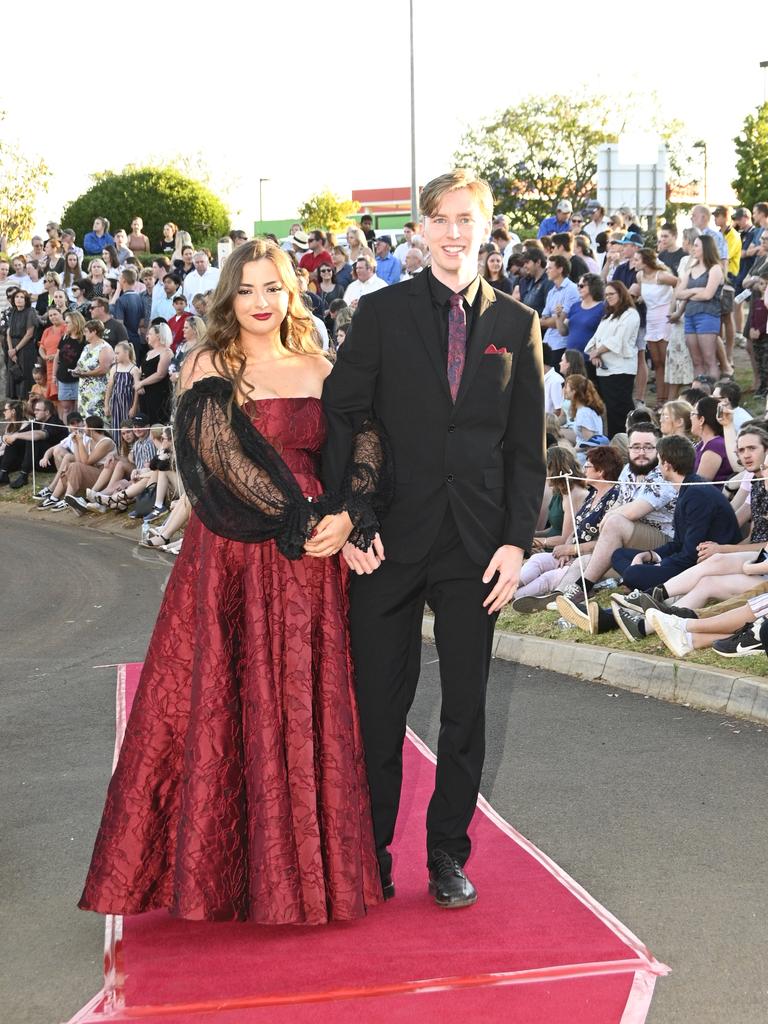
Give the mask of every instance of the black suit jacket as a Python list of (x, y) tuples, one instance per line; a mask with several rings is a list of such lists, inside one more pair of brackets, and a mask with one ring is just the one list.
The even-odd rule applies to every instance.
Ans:
[[(403, 282), (369, 294), (361, 300), (335, 366), (325, 383), (323, 397), (329, 432), (323, 455), (323, 477), (327, 490), (337, 490), (342, 480), (355, 429), (371, 414), (384, 426), (392, 446), (396, 494), (380, 530), (388, 559), (413, 563), (426, 555), (436, 537), (449, 504), (469, 557), (484, 566), (502, 543), (529, 549), (540, 509), (546, 471), (541, 334), (536, 313), (480, 280), (481, 291), (465, 366), (455, 406), (449, 390), (445, 354), (438, 334), (427, 271)], [(501, 354), (486, 353), (489, 346), (506, 350)]]

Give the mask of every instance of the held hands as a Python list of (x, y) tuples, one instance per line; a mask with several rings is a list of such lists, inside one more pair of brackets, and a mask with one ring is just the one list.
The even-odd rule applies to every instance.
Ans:
[(385, 559), (383, 544), (378, 533), (374, 537), (373, 543), (365, 553), (350, 543), (345, 543), (342, 554), (350, 569), (358, 575), (371, 574), (376, 570)]
[(353, 528), (352, 520), (347, 512), (344, 511), (338, 514), (325, 516), (318, 524), (304, 549), (306, 554), (312, 557), (325, 558), (336, 554), (345, 544)]
[(511, 601), (517, 588), (524, 555), (522, 548), (511, 545), (502, 545), (494, 554), (482, 578), (484, 583), (490, 583), (494, 576), (498, 573), (498, 578), (493, 588), (483, 603), (483, 607), (487, 609), (489, 615), (494, 614)]

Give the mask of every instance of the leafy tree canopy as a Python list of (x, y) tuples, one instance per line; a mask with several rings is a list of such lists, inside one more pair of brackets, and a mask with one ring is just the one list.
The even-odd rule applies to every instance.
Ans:
[[(24, 154), (18, 146), (7, 140), (0, 138), (0, 251), (7, 251), (30, 236), (34, 225), (37, 203), (41, 195), (47, 191), (50, 173), (45, 161), (38, 157)], [(5, 117), (5, 113), (0, 111), (0, 123)]]
[(736, 166), (736, 177), (731, 184), (737, 195), (741, 204), (751, 209), (755, 203), (768, 200), (768, 103), (763, 103), (754, 114), (747, 115), (741, 132), (734, 140), (737, 155)]
[(298, 214), (303, 227), (307, 230), (317, 229), (327, 231), (340, 232), (348, 225), (359, 208), (359, 203), (352, 200), (342, 200), (328, 190), (309, 197), (299, 209)]
[(190, 233), (194, 245), (213, 248), (220, 237), (229, 231), (229, 215), (224, 203), (206, 186), (171, 167), (129, 165), (120, 173), (108, 171), (93, 174), (94, 185), (63, 210), (60, 223), (75, 229), (79, 241), (92, 227), (94, 218), (101, 216), (109, 219), (111, 232), (123, 227), (129, 233), (132, 219), (138, 215), (144, 221), (144, 231), (155, 248), (162, 235), (163, 224), (170, 222)]

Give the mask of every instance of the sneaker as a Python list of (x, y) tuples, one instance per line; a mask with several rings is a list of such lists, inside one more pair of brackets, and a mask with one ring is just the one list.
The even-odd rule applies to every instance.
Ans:
[(43, 486), (39, 491), (32, 495), (34, 501), (43, 500), (51, 496), (52, 492), (51, 488), (47, 486)]
[(45, 506), (49, 511), (56, 512), (60, 512), (65, 510), (70, 507), (66, 501), (62, 499), (60, 500), (56, 500), (54, 499), (51, 504)]
[(562, 617), (571, 624), (591, 634), (597, 633), (599, 607), (596, 601), (588, 601), (586, 606), (582, 603), (572, 600), (564, 594), (560, 594), (556, 600), (556, 606)]
[(168, 509), (164, 506), (155, 506), (148, 514), (143, 517), (143, 522), (149, 524), (164, 516), (168, 513)]
[(88, 509), (87, 504), (84, 498), (74, 495), (65, 495), (64, 500), (67, 506), (71, 508), (79, 516), (87, 515)]
[(665, 645), (676, 657), (683, 658), (694, 650), (692, 636), (686, 629), (684, 621), (677, 617), (664, 613), (652, 608), (646, 612), (646, 621), (653, 629)]
[(617, 595), (614, 595), (611, 602), (611, 610), (614, 618), (619, 628), (627, 639), (631, 642), (636, 642), (646, 637), (644, 615), (636, 613), (618, 603), (616, 599)]
[(732, 657), (758, 655), (764, 654), (765, 650), (760, 639), (760, 628), (762, 624), (762, 618), (748, 624), (739, 631), (731, 636), (715, 641), (712, 648), (715, 652), (724, 657)]
[(628, 610), (638, 613), (643, 613), (651, 608), (658, 610), (664, 610), (661, 605), (654, 597), (638, 589), (636, 589), (625, 595), (617, 594), (612, 596), (611, 601)]
[(86, 501), (86, 507), (90, 512), (94, 512), (100, 514), (106, 514), (107, 510), (104, 506), (94, 501)]
[(553, 603), (558, 595), (554, 592), (536, 596), (528, 596), (515, 599), (512, 603), (512, 610), (516, 612), (526, 614), (546, 610), (549, 605)]
[[(571, 584), (562, 592), (562, 596), (573, 602), (574, 601), (584, 600), (584, 588), (580, 580)], [(587, 588), (587, 598), (591, 593), (591, 588)]]
[(51, 495), (43, 499), (40, 504), (35, 507), (39, 510), (46, 509), (50, 509), (57, 504), (59, 500)]

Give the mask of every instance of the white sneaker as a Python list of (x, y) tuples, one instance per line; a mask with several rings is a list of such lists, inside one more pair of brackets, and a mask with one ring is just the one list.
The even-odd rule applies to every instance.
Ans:
[(62, 500), (55, 501), (50, 505), (45, 504), (44, 507), (49, 511), (54, 512), (58, 512), (66, 510), (70, 507), (65, 500), (61, 499)]
[(649, 609), (645, 615), (646, 621), (656, 633), (668, 649), (678, 658), (683, 658), (694, 650), (692, 635), (687, 631), (685, 619), (663, 613), (654, 609)]

